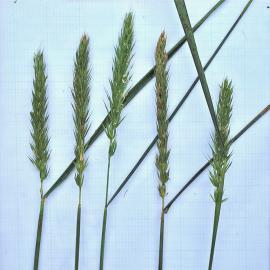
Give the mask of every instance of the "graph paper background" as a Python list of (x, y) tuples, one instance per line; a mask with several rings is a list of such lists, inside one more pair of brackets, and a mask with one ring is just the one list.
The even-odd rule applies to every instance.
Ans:
[[(90, 37), (92, 78), (91, 103), (91, 134), (107, 114), (103, 102), (106, 98), (105, 90), (109, 89), (113, 52), (125, 13), (131, 10), (135, 13), (135, 40), (132, 86), (145, 74), (154, 63), (154, 48), (160, 32), (164, 29), (167, 33), (169, 50), (183, 35), (182, 27), (172, 0), (125, 1), (57, 0), (18, 0), (16, 4), (8, 0), (0, 0), (0, 136), (1, 140), (0, 163), (0, 270), (27, 270), (32, 268), (39, 204), (39, 185), (38, 174), (28, 159), (30, 152), (29, 118), (33, 73), (33, 53), (43, 48), (47, 65), (48, 80), (50, 149), (52, 149), (50, 163), (50, 174), (44, 185), (47, 190), (73, 158), (73, 148), (74, 144), (71, 99), (71, 92), (74, 54), (82, 34), (86, 31)], [(226, 178), (225, 193), (229, 200), (223, 205), (215, 256), (214, 269), (269, 270), (270, 115), (266, 115), (233, 145), (232, 165)], [(234, 96), (231, 135), (235, 134), (264, 107), (270, 102), (270, 54), (269, 50), (270, 0), (255, 0), (206, 73), (213, 100), (216, 105), (220, 83), (226, 76), (234, 82)], [(154, 161), (156, 149), (154, 148), (109, 209), (105, 263), (105, 269), (114, 270), (157, 269), (159, 232), (160, 205)], [(164, 269), (198, 270), (207, 268), (210, 246), (214, 205), (210, 197), (213, 190), (206, 171), (174, 204), (166, 217), (164, 256)], [(202, 90), (199, 83), (170, 125), (170, 176), (167, 201), (171, 199), (187, 180), (210, 156), (210, 135), (213, 128)], [(46, 204), (40, 262), (40, 270), (73, 269), (74, 263), (76, 212), (78, 192), (73, 173), (48, 199)], [(109, 193), (113, 193), (151, 141), (155, 134), (155, 108), (154, 85), (152, 80), (125, 109), (126, 118), (118, 130), (118, 150), (113, 160)], [(105, 191), (107, 140), (103, 134), (88, 152), (89, 164), (86, 172), (83, 196), (80, 269), (98, 269), (101, 228)], [(195, 36), (202, 62), (206, 62), (245, 5), (247, 0), (227, 0), (198, 31)], [(169, 113), (173, 110), (197, 75), (187, 45), (170, 60)], [(193, 26), (217, 1), (209, 0), (205, 1), (187, 0), (187, 5)]]

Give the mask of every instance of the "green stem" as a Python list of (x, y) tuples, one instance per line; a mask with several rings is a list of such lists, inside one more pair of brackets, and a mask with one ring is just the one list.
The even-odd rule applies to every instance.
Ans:
[(104, 260), (105, 243), (106, 237), (106, 232), (107, 216), (107, 212), (108, 194), (109, 181), (110, 173), (110, 167), (111, 157), (109, 153), (108, 154), (108, 161), (107, 174), (106, 191), (105, 203), (104, 210), (103, 219), (102, 232), (101, 241), (100, 258), (100, 265), (99, 269), (102, 270), (103, 270)]
[(38, 223), (36, 239), (35, 251), (34, 264), (34, 270), (38, 270), (39, 259), (40, 249), (41, 242), (42, 230), (43, 217), (44, 209), (45, 199), (46, 198), (42, 197), (40, 203), (40, 207)]
[(215, 207), (214, 221), (213, 228), (212, 238), (211, 249), (210, 255), (209, 262), (208, 270), (212, 270), (212, 266), (213, 262), (214, 254), (216, 240), (218, 228), (220, 214), (222, 201), (221, 203), (221, 200), (220, 202), (216, 202)]
[(103, 218), (102, 233), (101, 242), (100, 259), (100, 265), (99, 269), (102, 270), (103, 270), (104, 259), (105, 243), (106, 231), (107, 215), (107, 207), (105, 207), (104, 210)]
[(161, 270), (163, 269), (163, 250), (164, 234), (164, 198), (162, 198), (162, 203), (161, 218), (160, 229), (160, 233), (159, 250), (159, 264), (158, 269)]
[(45, 179), (41, 179), (41, 183), (40, 190), (41, 200), (44, 196), (43, 195), (43, 180)]
[(79, 260), (80, 242), (80, 234), (81, 216), (81, 186), (79, 189), (79, 201), (77, 211), (77, 216), (76, 233), (76, 242), (75, 259), (75, 270), (78, 270), (79, 266)]
[(110, 169), (111, 157), (109, 153), (108, 155), (108, 159), (107, 174), (106, 189), (105, 205), (105, 207), (107, 207), (108, 199), (108, 189), (109, 185)]

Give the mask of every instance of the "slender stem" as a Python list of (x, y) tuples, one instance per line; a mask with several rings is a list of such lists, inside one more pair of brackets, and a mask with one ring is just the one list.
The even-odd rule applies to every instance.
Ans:
[(41, 199), (43, 198), (43, 180), (45, 179), (41, 179), (40, 191)]
[(80, 235), (81, 217), (81, 186), (79, 189), (79, 199), (77, 211), (77, 216), (76, 233), (76, 241), (75, 258), (75, 270), (78, 270), (79, 268), (79, 261), (80, 243)]
[(107, 207), (105, 207), (104, 210), (103, 218), (102, 233), (101, 241), (100, 258), (100, 264), (99, 269), (102, 270), (103, 270), (104, 260), (105, 243), (106, 235), (106, 231), (107, 215)]
[[(109, 200), (108, 205), (112, 204), (111, 203), (117, 196), (128, 182), (140, 165), (157, 142), (158, 136), (156, 136), (149, 145), (126, 177)], [(237, 25), (241, 19), (251, 3), (251, 1), (249, 1), (249, 2), (245, 7), (239, 16), (233, 24), (220, 43), (212, 55), (207, 62), (204, 67), (204, 70), (208, 70), (207, 69), (215, 58)], [(169, 117), (169, 123), (173, 120), (176, 115), (187, 99), (199, 81), (199, 77), (197, 77), (183, 97), (173, 111)]]
[[(164, 211), (166, 213), (168, 212), (170, 208), (173, 204), (196, 179), (198, 179), (198, 178), (210, 165), (212, 161), (212, 158), (211, 158), (193, 175), (172, 199), (169, 203), (165, 206)], [(238, 140), (242, 135), (258, 121), (270, 110), (270, 104), (263, 109), (246, 125), (231, 139), (230, 143), (232, 144)]]
[(103, 217), (102, 232), (101, 240), (100, 257), (100, 265), (99, 269), (102, 270), (103, 270), (104, 260), (105, 245), (106, 235), (107, 214), (107, 210), (108, 194), (109, 181), (110, 173), (110, 169), (111, 157), (109, 153), (108, 154), (108, 161), (107, 174), (106, 189), (106, 193), (104, 211)]
[(43, 197), (40, 202), (40, 207), (38, 223), (36, 238), (35, 252), (34, 261), (34, 270), (38, 270), (39, 260), (40, 249), (41, 243), (42, 230), (43, 218), (44, 210), (45, 198)]
[(108, 191), (109, 185), (110, 169), (111, 157), (109, 153), (108, 156), (108, 160), (107, 171), (107, 175), (106, 188), (106, 192), (105, 203), (105, 207), (107, 206), (108, 198)]
[[(128, 105), (137, 94), (153, 79), (155, 70), (155, 66), (153, 66), (130, 90), (127, 94), (124, 101), (124, 107)], [(73, 159), (66, 169), (44, 195), (46, 198), (59, 186), (65, 181), (74, 168), (74, 166), (76, 159)], [(109, 114), (108, 114), (90, 138), (85, 145), (85, 151), (87, 151), (93, 144), (102, 133), (103, 133), (104, 129), (108, 123), (109, 119)], [(196, 24), (193, 28), (193, 31), (196, 32), (205, 21), (225, 2), (225, 0), (221, 0), (211, 8)], [(168, 52), (168, 59), (171, 59), (176, 53), (185, 43), (187, 39), (185, 36), (179, 40)]]
[(161, 270), (163, 269), (163, 250), (164, 234), (164, 198), (162, 198), (162, 202), (161, 217), (160, 230), (160, 234), (159, 251), (159, 264), (158, 269)]
[(208, 270), (212, 270), (212, 266), (213, 262), (214, 254), (216, 240), (218, 228), (220, 214), (222, 201), (221, 203), (221, 200), (220, 202), (216, 202), (215, 207), (214, 219), (213, 230), (212, 238), (211, 249), (210, 257), (209, 261), (209, 265)]

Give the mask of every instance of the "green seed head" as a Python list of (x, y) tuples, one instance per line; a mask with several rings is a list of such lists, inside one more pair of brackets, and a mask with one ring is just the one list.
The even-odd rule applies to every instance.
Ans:
[(87, 161), (85, 160), (84, 153), (85, 139), (89, 130), (89, 113), (90, 91), (90, 81), (89, 58), (89, 40), (88, 36), (84, 34), (81, 39), (79, 46), (77, 50), (74, 65), (74, 73), (72, 94), (73, 98), (73, 104), (75, 131), (74, 131), (76, 143), (75, 148), (75, 152), (76, 160), (75, 164), (76, 170), (76, 174), (75, 179), (78, 186), (81, 187), (84, 179), (83, 174), (87, 164)]
[(225, 79), (220, 87), (219, 101), (217, 107), (217, 118), (219, 129), (219, 135), (216, 131), (212, 139), (213, 143), (212, 150), (213, 157), (212, 166), (212, 170), (210, 173), (210, 180), (215, 188), (215, 190), (213, 198), (215, 202), (221, 202), (222, 200), (224, 189), (224, 181), (225, 175), (227, 171), (230, 166), (230, 155), (231, 157), (230, 148), (230, 141), (229, 137), (230, 133), (230, 122), (232, 110), (232, 98), (233, 90), (232, 83)]
[(155, 57), (156, 63), (156, 68), (155, 72), (156, 80), (155, 88), (156, 94), (156, 104), (157, 126), (158, 140), (157, 142), (158, 152), (156, 156), (156, 165), (158, 173), (159, 183), (159, 192), (161, 197), (164, 198), (166, 195), (166, 183), (169, 179), (169, 155), (170, 151), (168, 149), (168, 120), (167, 111), (168, 89), (168, 71), (166, 70), (167, 60), (168, 59), (167, 54), (165, 50), (166, 44), (166, 37), (164, 31), (160, 36), (157, 44)]
[(118, 40), (118, 44), (115, 50), (115, 57), (113, 61), (113, 66), (112, 70), (113, 74), (113, 77), (110, 81), (111, 95), (107, 94), (109, 106), (105, 108), (107, 108), (109, 118), (109, 122), (105, 129), (107, 137), (110, 141), (109, 155), (112, 156), (115, 152), (117, 146), (116, 137), (116, 128), (120, 125), (121, 121), (121, 115), (123, 107), (123, 104), (127, 89), (131, 78), (130, 71), (130, 67), (132, 56), (132, 52), (134, 44), (133, 23), (133, 13), (128, 13), (125, 17), (121, 33)]
[(32, 97), (32, 110), (30, 114), (32, 128), (31, 133), (32, 141), (30, 145), (32, 152), (32, 156), (30, 160), (39, 171), (41, 183), (47, 177), (48, 173), (48, 161), (50, 154), (48, 147), (49, 143), (48, 132), (48, 128), (47, 121), (48, 123), (47, 102), (47, 83), (46, 85), (47, 78), (45, 69), (46, 69), (45, 63), (44, 61), (43, 52), (39, 51), (38, 53), (34, 55), (34, 75)]

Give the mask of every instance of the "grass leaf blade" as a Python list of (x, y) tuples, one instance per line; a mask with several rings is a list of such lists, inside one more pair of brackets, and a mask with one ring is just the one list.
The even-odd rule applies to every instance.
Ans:
[(202, 87), (204, 94), (212, 120), (216, 130), (219, 132), (218, 124), (217, 121), (213, 104), (211, 96), (206, 78), (205, 74), (199, 55), (193, 32), (184, 0), (175, 0), (175, 3), (178, 14), (183, 27), (192, 56), (198, 75), (199, 76)]

